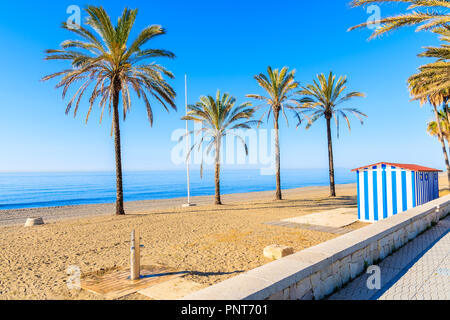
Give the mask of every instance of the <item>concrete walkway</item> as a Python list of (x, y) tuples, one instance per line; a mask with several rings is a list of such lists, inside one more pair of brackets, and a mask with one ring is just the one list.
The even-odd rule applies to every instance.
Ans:
[(332, 300), (450, 300), (450, 216), (441, 221), (435, 226), (407, 244), (378, 264), (381, 272), (381, 289), (367, 289), (367, 281), (371, 274), (363, 274), (355, 279), (342, 289), (328, 298)]
[(335, 228), (341, 228), (352, 224), (358, 221), (358, 208), (346, 207), (344, 208), (338, 208), (330, 210), (316, 212), (311, 214), (291, 218), (283, 219), (280, 221), (293, 223), (323, 226)]

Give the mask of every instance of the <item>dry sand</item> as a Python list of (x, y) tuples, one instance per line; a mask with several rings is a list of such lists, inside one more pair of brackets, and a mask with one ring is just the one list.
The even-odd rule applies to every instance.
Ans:
[[(66, 284), (68, 267), (74, 265), (80, 268), (84, 277), (89, 273), (128, 268), (129, 262), (129, 237), (132, 229), (139, 229), (144, 247), (141, 252), (143, 265), (162, 265), (181, 271), (188, 271), (187, 279), (207, 286), (269, 262), (262, 254), (264, 247), (273, 244), (291, 245), (297, 251), (334, 238), (336, 234), (266, 225), (262, 223), (307, 214), (318, 211), (344, 207), (356, 207), (356, 185), (337, 185), (338, 198), (327, 198), (328, 187), (316, 187), (287, 190), (283, 193), (286, 200), (278, 202), (273, 201), (273, 192), (227, 195), (223, 197), (225, 205), (218, 207), (204, 204), (213, 200), (211, 196), (194, 198), (195, 202), (202, 205), (198, 207), (179, 208), (184, 199), (147, 201), (126, 204), (128, 215), (120, 217), (112, 216), (112, 205), (102, 205), (23, 210), (10, 210), (4, 213), (0, 211), (0, 221), (5, 224), (17, 223), (21, 225), (0, 227), (0, 299), (98, 299), (102, 297), (83, 291), (68, 291)], [(27, 216), (43, 216), (46, 221), (54, 221), (43, 226), (24, 228), (22, 224)], [(124, 299), (145, 299), (143, 295), (133, 294)], [(355, 223), (350, 229), (363, 227), (363, 223)]]
[[(103, 270), (127, 268), (129, 263), (129, 236), (132, 229), (139, 229), (145, 246), (142, 250), (142, 263), (150, 265), (164, 265), (180, 271), (189, 271), (187, 278), (206, 286), (269, 262), (262, 254), (264, 247), (276, 243), (293, 246), (296, 251), (336, 237), (334, 234), (264, 225), (265, 222), (307, 214), (315, 211), (356, 205), (355, 185), (338, 186), (340, 197), (333, 199), (327, 198), (328, 187), (314, 187), (284, 191), (286, 200), (279, 202), (272, 201), (273, 192), (227, 195), (223, 198), (225, 205), (221, 207), (206, 205), (213, 197), (198, 197), (193, 199), (199, 207), (179, 208), (184, 199), (145, 201), (126, 204), (128, 215), (121, 217), (112, 216), (113, 205), (101, 205), (5, 211), (0, 213), (0, 221), (4, 224), (21, 224), (16, 226), (4, 226), (0, 228), (0, 299), (100, 299), (96, 295), (82, 291), (69, 291), (65, 283), (68, 278), (66, 271), (70, 265), (79, 266), (84, 275)], [(22, 225), (28, 216), (43, 216), (46, 221), (54, 221), (43, 226), (24, 229)], [(144, 297), (136, 294), (125, 298), (135, 299)]]

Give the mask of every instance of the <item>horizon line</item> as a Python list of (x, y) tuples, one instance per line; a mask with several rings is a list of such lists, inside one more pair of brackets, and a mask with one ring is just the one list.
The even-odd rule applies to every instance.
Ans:
[[(100, 173), (98, 172), (107, 173), (115, 173), (115, 169), (108, 170), (98, 169), (86, 170), (41, 170), (43, 171), (35, 170), (0, 170), (0, 174), (15, 173)], [(170, 171), (171, 172), (186, 171), (186, 168), (176, 168), (172, 169), (166, 168), (164, 169), (126, 169), (122, 171), (125, 172), (166, 172)], [(289, 167), (287, 168), (281, 168), (281, 170), (328, 170), (328, 167)], [(227, 168), (227, 170), (241, 171), (250, 170), (259, 170), (262, 168), (235, 168), (233, 169)], [(345, 170), (350, 170), (353, 168), (347, 167), (337, 167), (334, 169)], [(202, 171), (214, 171), (214, 168), (206, 168)], [(197, 168), (191, 168), (191, 171), (197, 171)]]

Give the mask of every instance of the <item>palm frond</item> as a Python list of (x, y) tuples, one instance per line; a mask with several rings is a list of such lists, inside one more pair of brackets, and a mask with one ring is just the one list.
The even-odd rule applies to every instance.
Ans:
[(347, 82), (347, 77), (339, 77), (336, 81), (336, 76), (331, 72), (326, 76), (320, 73), (317, 77), (317, 81), (314, 80), (312, 84), (304, 86), (298, 91), (298, 95), (302, 96), (302, 98), (296, 100), (298, 110), (301, 110), (307, 114), (309, 113), (308, 122), (306, 129), (308, 129), (319, 119), (323, 117), (326, 119), (334, 118), (336, 124), (338, 138), (339, 136), (339, 117), (343, 117), (347, 122), (349, 130), (351, 129), (349, 120), (346, 111), (356, 116), (361, 122), (363, 125), (362, 117), (368, 117), (366, 115), (355, 108), (340, 108), (340, 105), (348, 101), (353, 98), (360, 97), (365, 97), (364, 93), (354, 91), (346, 94), (344, 94)]
[(278, 119), (280, 111), (287, 120), (285, 109), (293, 101), (292, 97), (299, 85), (299, 84), (295, 79), (295, 75), (296, 71), (294, 70), (289, 71), (289, 67), (284, 67), (281, 69), (273, 69), (269, 66), (267, 69), (267, 75), (262, 73), (254, 77), (260, 87), (265, 91), (266, 95), (252, 94), (245, 95), (246, 97), (261, 101), (266, 101), (266, 106), (271, 110), (265, 112), (263, 116), (267, 113), (267, 120), (272, 114), (278, 122)]
[[(202, 139), (193, 144), (200, 149), (205, 142), (207, 146), (206, 154), (209, 154), (213, 149), (218, 154), (220, 151), (220, 146), (223, 138), (228, 134), (240, 136), (234, 131), (240, 129), (248, 129), (255, 125), (259, 124), (259, 121), (252, 119), (256, 109), (248, 102), (243, 103), (236, 107), (236, 99), (227, 93), (222, 94), (219, 89), (215, 96), (201, 96), (198, 102), (194, 105), (188, 105), (188, 114), (180, 119), (197, 122), (202, 124), (202, 128), (192, 132), (197, 134), (203, 133)], [(243, 143), (247, 153), (248, 153), (247, 145)]]
[(419, 72), (415, 74), (408, 79), (408, 86), (413, 100), (418, 100), (422, 104), (428, 102), (434, 106), (438, 106), (450, 98), (450, 63), (448, 59), (450, 55), (448, 43), (450, 40), (446, 35), (448, 34), (448, 29), (444, 28), (435, 31), (435, 33), (442, 36), (440, 40), (444, 42), (440, 47), (434, 48), (426, 47), (426, 51), (419, 55), (421, 57), (435, 58), (437, 61), (419, 67)]
[(165, 34), (164, 29), (158, 25), (148, 27), (143, 30), (133, 42), (128, 47), (129, 37), (136, 20), (137, 10), (124, 9), (115, 26), (106, 12), (102, 7), (88, 6), (85, 10), (88, 16), (86, 22), (87, 28), (80, 26), (76, 28), (69, 28), (65, 22), (62, 27), (81, 38), (62, 42), (60, 49), (46, 51), (46, 60), (61, 60), (71, 62), (71, 68), (45, 76), (42, 80), (47, 81), (55, 78), (62, 77), (56, 88), (63, 88), (63, 99), (70, 88), (78, 82), (83, 81), (66, 108), (66, 112), (70, 111), (75, 101), (74, 115), (76, 115), (83, 96), (88, 90), (92, 90), (90, 97), (86, 120), (88, 120), (94, 103), (98, 99), (101, 112), (100, 122), (108, 100), (110, 108), (114, 90), (118, 90), (122, 98), (122, 109), (124, 120), (131, 109), (131, 91), (135, 92), (138, 98), (143, 100), (147, 111), (149, 123), (153, 125), (153, 112), (149, 97), (153, 98), (167, 110), (171, 108), (176, 110), (175, 98), (177, 94), (164, 77), (173, 78), (173, 74), (162, 66), (148, 61), (150, 59), (163, 57), (174, 58), (174, 54), (167, 50), (142, 48), (150, 40), (157, 36)]
[(363, 0), (353, 0), (350, 5), (353, 7), (365, 6), (373, 4), (396, 3), (404, 3), (409, 4), (408, 10), (414, 10), (407, 13), (402, 13), (397, 15), (359, 24), (350, 28), (349, 31), (366, 27), (373, 25), (380, 25), (374, 31), (369, 39), (371, 39), (398, 29), (409, 26), (417, 26), (416, 31), (421, 31), (425, 30), (432, 31), (446, 27), (450, 21), (450, 18), (448, 14), (448, 8), (450, 8), (450, 2), (446, 0)]

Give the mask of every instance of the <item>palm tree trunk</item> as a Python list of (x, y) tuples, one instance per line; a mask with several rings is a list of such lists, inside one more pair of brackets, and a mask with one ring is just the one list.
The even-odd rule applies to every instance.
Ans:
[(215, 167), (215, 205), (222, 205), (221, 199), (220, 188), (220, 151), (221, 145), (219, 140), (217, 143), (216, 141), (216, 148)]
[(114, 80), (113, 97), (113, 114), (114, 136), (115, 149), (116, 169), (116, 215), (124, 215), (125, 213), (124, 209), (123, 190), (122, 166), (121, 151), (121, 141), (120, 132), (119, 113), (118, 107), (119, 103), (120, 82)]
[(274, 113), (275, 141), (275, 150), (276, 172), (276, 193), (275, 200), (282, 200), (281, 184), (280, 163), (280, 154), (279, 133), (279, 111), (275, 111)]
[(450, 188), (450, 165), (448, 157), (448, 155), (445, 143), (443, 136), (440, 119), (439, 116), (436, 106), (433, 106), (438, 130), (438, 134), (439, 142), (440, 140), (442, 146), (442, 150), (444, 155), (445, 162), (447, 170), (448, 181), (448, 185)]
[(444, 98), (444, 109), (446, 113), (448, 121), (450, 121), (450, 111), (448, 107), (448, 98)]
[(331, 126), (331, 118), (332, 117), (328, 116), (326, 117), (327, 123), (327, 131), (328, 147), (329, 165), (329, 169), (330, 189), (330, 196), (332, 197), (336, 197), (335, 184), (334, 164), (333, 155), (332, 141)]

